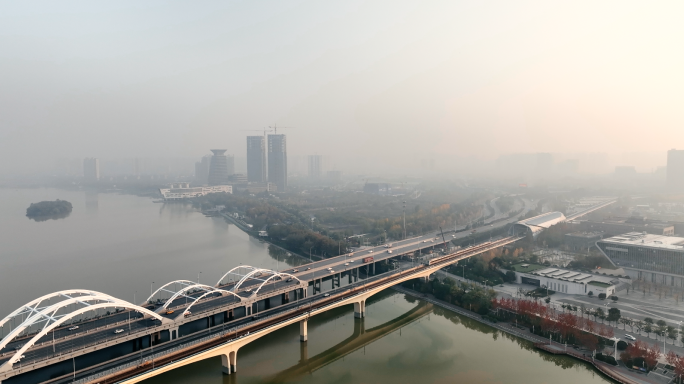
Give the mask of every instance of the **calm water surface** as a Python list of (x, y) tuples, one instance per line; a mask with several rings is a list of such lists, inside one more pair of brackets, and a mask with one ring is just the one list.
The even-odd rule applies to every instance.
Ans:
[(309, 320), (309, 342), (299, 342), (299, 329), (297, 324), (275, 332), (264, 338), (242, 348), (237, 355), (237, 374), (226, 376), (222, 375), (220, 358), (215, 358), (177, 369), (144, 382), (145, 384), (236, 383), (331, 383), (505, 383), (538, 384), (611, 383), (588, 366), (566, 357), (559, 357), (535, 351), (531, 343), (514, 338), (479, 323), (419, 300), (388, 290), (374, 297), (367, 305), (368, 313), (366, 319), (354, 319), (352, 306), (337, 309)]
[[(208, 218), (189, 205), (180, 203), (158, 204), (151, 199), (129, 195), (107, 194), (51, 189), (0, 189), (0, 293), (0, 313), (2, 317), (27, 302), (48, 293), (65, 289), (92, 289), (126, 300), (141, 302), (149, 296), (152, 282), (157, 289), (161, 284), (178, 279), (197, 281), (199, 272), (200, 283), (214, 285), (223, 274), (240, 263), (268, 268), (285, 267), (283, 256), (279, 260), (269, 254), (269, 247), (246, 234), (222, 218)], [(71, 201), (74, 210), (68, 218), (38, 222), (25, 217), (26, 208), (33, 202), (57, 199)], [(289, 257), (287, 264), (301, 263), (305, 260)]]
[[(197, 280), (198, 271), (202, 283), (214, 284), (225, 271), (240, 263), (271, 268), (284, 267), (282, 258), (275, 260), (278, 253), (219, 218), (208, 218), (186, 204), (154, 204), (151, 199), (125, 195), (91, 193), (50, 189), (0, 189), (0, 317), (42, 294), (69, 288), (93, 289), (128, 300), (142, 301), (149, 295), (150, 286), (177, 279)], [(300, 344), (298, 324), (282, 329), (241, 349), (238, 354), (238, 373), (230, 376), (221, 374), (220, 359), (209, 359), (148, 380), (145, 384), (236, 383), (466, 383), (569, 383), (610, 383), (588, 366), (567, 358), (540, 353), (529, 343), (508, 336), (479, 323), (390, 290), (369, 299), (366, 319), (354, 319), (352, 307), (339, 308), (311, 319), (309, 323), (309, 342)], [(29, 203), (58, 198), (70, 201), (74, 207), (72, 214), (65, 219), (36, 222), (24, 216)], [(303, 260), (288, 258), (288, 265), (300, 264)]]

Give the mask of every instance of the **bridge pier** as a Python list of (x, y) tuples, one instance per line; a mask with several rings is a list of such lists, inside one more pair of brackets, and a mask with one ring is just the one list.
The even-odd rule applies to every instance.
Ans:
[(231, 365), (229, 360), (229, 356), (225, 354), (223, 354), (221, 355), (222, 365), (222, 370), (223, 374), (230, 375), (231, 373)]
[(308, 341), (308, 320), (301, 320), (300, 323), (300, 342), (304, 342)]
[(230, 352), (229, 357), (231, 369), (233, 373), (235, 373), (237, 368), (236, 357), (237, 351), (232, 351), (234, 352)]
[(354, 317), (357, 318), (364, 318), (365, 316), (365, 300), (362, 300), (362, 301), (354, 303)]
[(169, 338), (170, 340), (174, 340), (178, 338), (179, 336), (179, 327), (177, 327), (169, 329)]
[(300, 343), (300, 362), (304, 362), (304, 361), (308, 360), (308, 344), (307, 342), (304, 342)]

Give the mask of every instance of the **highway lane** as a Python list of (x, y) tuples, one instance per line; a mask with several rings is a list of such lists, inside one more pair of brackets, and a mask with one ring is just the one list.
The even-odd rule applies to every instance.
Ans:
[[(343, 255), (319, 261), (299, 267), (299, 272), (291, 274), (305, 281), (323, 278), (332, 275), (326, 268), (332, 268), (336, 274), (363, 265), (362, 261), (364, 257), (372, 256), (375, 262), (443, 244), (441, 233), (437, 231), (420, 236), (392, 242), (392, 254), (387, 253), (388, 248), (379, 246), (356, 250), (352, 255)], [(68, 331), (66, 326), (54, 332), (56, 340), (66, 336), (74, 336), (69, 339), (60, 341), (56, 345), (56, 350), (68, 350), (97, 341), (110, 339), (114, 336), (112, 328), (99, 330), (95, 329), (127, 318), (129, 312), (123, 312), (92, 321), (79, 324), (79, 329), (75, 331)], [(198, 313), (214, 308), (233, 304), (238, 301), (232, 296), (225, 296), (220, 299), (208, 299), (197, 303), (190, 311)], [(284, 280), (280, 280), (265, 285), (260, 292), (259, 296), (268, 297), (270, 292), (292, 285), (293, 289), (297, 285), (295, 281), (289, 283)], [(25, 354), (27, 362), (37, 357), (41, 359), (52, 352), (52, 345), (30, 348)], [(253, 289), (264, 281), (264, 279), (255, 279), (245, 283), (241, 288), (240, 296), (245, 296), (251, 294), (241, 289)], [(445, 234), (446, 241), (463, 238), (469, 235), (469, 231), (455, 233), (449, 232)], [(518, 220), (516, 217), (495, 223), (485, 229), (497, 228)], [(182, 308), (170, 315), (162, 313), (163, 317), (182, 321)], [(150, 323), (145, 320), (131, 323), (132, 330), (144, 328)], [(190, 299), (185, 297), (178, 297), (171, 306), (190, 304)], [(10, 351), (27, 339), (11, 343), (3, 352)], [(525, 214), (531, 207), (531, 202), (525, 200), (525, 209), (521, 214)], [(186, 296), (192, 298), (197, 297), (205, 292), (197, 292)], [(45, 335), (40, 342), (51, 340), (52, 335)], [(292, 269), (284, 271), (290, 273)], [(126, 331), (121, 336), (127, 335)], [(310, 266), (311, 270), (306, 271)]]
[[(266, 316), (280, 313), (299, 307), (306, 311), (306, 307), (313, 308), (319, 305), (324, 305), (325, 302), (348, 296), (359, 292), (352, 290), (389, 278), (398, 277), (397, 271), (390, 271), (377, 276), (370, 277), (366, 280), (360, 281), (349, 286), (334, 289), (328, 292), (333, 296), (329, 297), (322, 295), (317, 295), (278, 307), (264, 315)], [(252, 317), (245, 317), (222, 325), (216, 326), (209, 330), (201, 331), (183, 338), (168, 342), (154, 347), (154, 353), (175, 347), (193, 340), (197, 340), (210, 334), (219, 334), (226, 330), (232, 333), (231, 328), (237, 326), (246, 327), (241, 329), (238, 334), (243, 333), (247, 330), (254, 331), (269, 324), (269, 322), (259, 323), (267, 318), (261, 317), (257, 320)], [(76, 379), (84, 378), (97, 373), (128, 363), (136, 363), (145, 361), (153, 352), (150, 348), (141, 351), (141, 354), (132, 354), (123, 358), (108, 362), (101, 366), (76, 373)], [(54, 381), (53, 384), (69, 383), (73, 379), (70, 375), (69, 377)], [(473, 256), (471, 255), (462, 255), (453, 260), (445, 261), (445, 263), (450, 263), (465, 258)], [(410, 265), (403, 270), (411, 269), (414, 266)], [(388, 281), (382, 281), (383, 285)], [(250, 326), (256, 327), (250, 329)]]

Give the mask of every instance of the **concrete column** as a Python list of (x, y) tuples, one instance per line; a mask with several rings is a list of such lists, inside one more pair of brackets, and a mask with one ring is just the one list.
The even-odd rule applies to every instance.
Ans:
[(372, 267), (372, 275), (375, 275), (375, 262), (373, 262)]
[(363, 318), (365, 315), (365, 300), (362, 301), (354, 303), (354, 317), (357, 318)]
[(174, 340), (178, 338), (179, 337), (178, 330), (179, 332), (179, 327), (177, 327), (169, 329), (169, 336), (170, 340)]
[(236, 372), (236, 368), (237, 366), (236, 361), (236, 357), (237, 351), (233, 351), (235, 352), (230, 352), (229, 357), (231, 367), (231, 371), (234, 373)]
[(300, 362), (304, 362), (304, 361), (308, 360), (308, 344), (307, 342), (304, 342), (300, 343)]
[(229, 360), (229, 356), (224, 354), (221, 355), (222, 365), (222, 370), (223, 374), (230, 375), (231, 371), (231, 366)]
[(305, 343), (308, 339), (308, 320), (301, 320), (300, 323), (300, 341)]

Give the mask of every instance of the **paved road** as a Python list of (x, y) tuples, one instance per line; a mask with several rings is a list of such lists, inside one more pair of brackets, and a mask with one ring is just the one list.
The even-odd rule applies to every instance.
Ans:
[[(334, 257), (298, 267), (298, 273), (291, 269), (285, 270), (303, 281), (311, 281), (332, 275), (331, 268), (336, 274), (363, 265), (362, 259), (372, 256), (376, 262), (391, 258), (403, 254), (411, 254), (417, 251), (432, 249), (443, 244), (442, 235), (438, 232), (432, 232), (421, 236), (392, 242), (392, 248), (379, 246), (356, 250), (351, 254)], [(128, 320), (129, 310), (92, 321), (79, 324), (79, 330), (68, 331), (68, 326), (54, 331), (55, 344), (33, 347), (24, 353), (25, 357), (21, 363), (28, 364), (33, 361), (42, 360), (53, 354), (53, 349), (58, 354), (90, 344), (128, 335), (128, 324), (113, 326), (113, 322)], [(190, 311), (196, 313), (236, 303), (237, 299), (230, 295), (217, 298), (211, 298), (198, 302)], [(283, 280), (269, 282), (261, 290), (258, 296), (269, 297), (271, 291), (297, 285), (296, 281), (288, 282)], [(249, 294), (265, 280), (261, 278), (248, 281), (240, 287), (239, 294), (245, 298)], [(153, 327), (160, 322), (147, 319), (131, 320), (130, 331)], [(201, 291), (176, 299), (170, 306), (182, 305), (205, 293)], [(449, 232), (445, 234), (446, 241), (463, 238), (469, 235), (469, 231), (455, 233)], [(0, 354), (10, 352), (29, 340), (24, 339), (9, 344)], [(485, 229), (491, 229), (501, 227), (518, 220), (516, 217), (494, 223)], [(163, 317), (179, 320), (183, 323), (182, 309), (177, 309), (174, 313), (168, 315), (162, 312)], [(525, 199), (525, 208), (521, 214), (523, 215), (532, 208), (532, 203)], [(43, 337), (38, 343), (52, 341), (52, 333)], [(10, 358), (11, 354), (0, 357), (0, 363)], [(124, 329), (123, 333), (114, 335), (114, 329)]]

